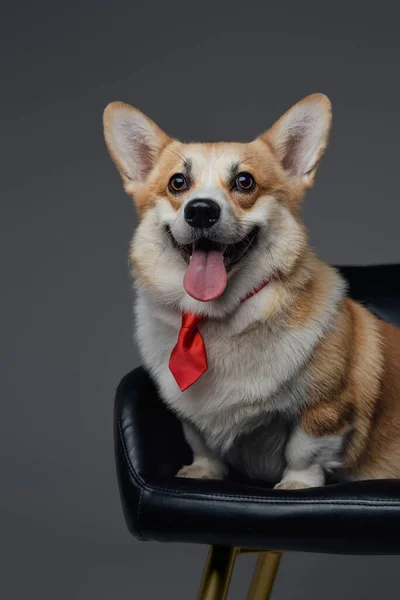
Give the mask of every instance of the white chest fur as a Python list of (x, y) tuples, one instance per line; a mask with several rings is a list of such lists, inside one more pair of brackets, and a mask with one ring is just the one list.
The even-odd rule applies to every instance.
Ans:
[(202, 323), (200, 327), (206, 347), (209, 369), (193, 386), (181, 393), (168, 367), (170, 353), (176, 343), (181, 322), (180, 315), (156, 304), (147, 292), (139, 290), (136, 302), (136, 323), (137, 339), (144, 364), (156, 380), (164, 400), (181, 418), (189, 420), (205, 434), (209, 440), (227, 448), (246, 424), (266, 412), (277, 411), (297, 412), (299, 405), (307, 400), (302, 378), (297, 378), (296, 385), (286, 385), (295, 379), (303, 364), (312, 351), (327, 325), (329, 314), (301, 329), (290, 329), (277, 322), (262, 322), (261, 317), (271, 290), (267, 288), (241, 305), (232, 316), (222, 321), (215, 320)]

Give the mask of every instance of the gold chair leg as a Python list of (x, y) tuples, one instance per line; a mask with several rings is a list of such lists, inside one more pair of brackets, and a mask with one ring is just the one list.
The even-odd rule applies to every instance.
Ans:
[(268, 600), (270, 597), (274, 582), (278, 569), (282, 553), (269, 551), (271, 552), (261, 552), (258, 558), (253, 577), (250, 588), (248, 593), (247, 600)]
[(202, 581), (197, 600), (226, 600), (235, 560), (238, 552), (236, 548), (220, 546), (211, 546), (203, 575)]

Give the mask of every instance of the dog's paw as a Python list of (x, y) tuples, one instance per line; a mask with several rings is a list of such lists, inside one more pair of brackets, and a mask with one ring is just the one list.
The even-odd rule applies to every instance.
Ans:
[(310, 486), (305, 483), (296, 481), (283, 481), (274, 486), (274, 489), (287, 490), (305, 489), (309, 487)]
[(194, 464), (185, 466), (180, 469), (175, 477), (183, 478), (202, 479), (215, 479), (219, 478), (215, 472), (210, 468), (202, 464)]

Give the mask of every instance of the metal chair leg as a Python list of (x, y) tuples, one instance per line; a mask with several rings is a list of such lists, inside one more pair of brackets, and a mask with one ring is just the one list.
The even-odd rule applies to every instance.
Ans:
[(247, 600), (268, 600), (270, 597), (282, 554), (278, 552), (261, 552), (258, 558), (253, 577), (250, 588), (248, 593)]
[(211, 546), (203, 575), (202, 581), (197, 600), (226, 600), (233, 569), (238, 550), (236, 548), (220, 546)]

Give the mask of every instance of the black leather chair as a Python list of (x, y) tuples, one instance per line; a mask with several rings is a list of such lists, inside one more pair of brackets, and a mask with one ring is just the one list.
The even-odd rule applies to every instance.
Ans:
[[(367, 481), (328, 485), (321, 488), (291, 491), (276, 491), (261, 483), (236, 479), (220, 481), (178, 479), (174, 477), (179, 468), (191, 460), (191, 452), (184, 440), (179, 422), (163, 405), (148, 374), (139, 367), (124, 377), (117, 389), (115, 407), (115, 443), (117, 471), (125, 517), (130, 531), (137, 539), (208, 544), (211, 548), (198, 599), (214, 600), (226, 598), (235, 558), (239, 552), (255, 551), (261, 553), (247, 599), (260, 600), (268, 598), (282, 551), (303, 551), (344, 554), (400, 554), (400, 480)], [(364, 267), (342, 267), (341, 271), (349, 284), (349, 295), (369, 307), (380, 317), (400, 327), (400, 264)]]

